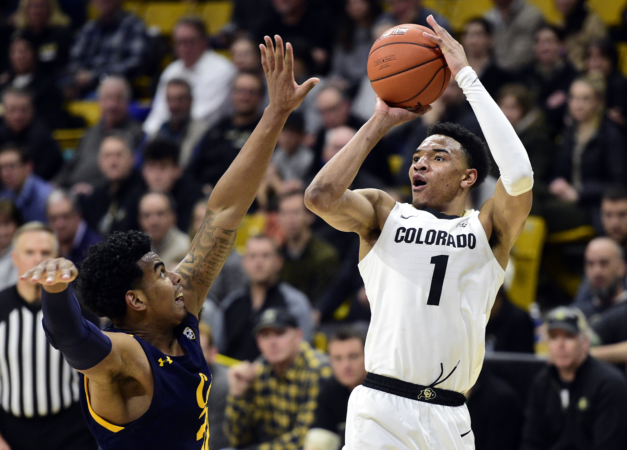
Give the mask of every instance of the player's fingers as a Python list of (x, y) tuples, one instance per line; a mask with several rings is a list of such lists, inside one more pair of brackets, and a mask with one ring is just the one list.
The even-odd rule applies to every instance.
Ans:
[(59, 268), (61, 273), (61, 279), (65, 280), (69, 280), (75, 277), (78, 273), (78, 272), (75, 266), (71, 261), (65, 259), (61, 259), (59, 264)]
[(288, 70), (293, 76), (293, 64), (294, 60), (293, 49), (292, 44), (288, 42), (286, 45), (285, 66), (286, 70)]
[(299, 95), (307, 96), (306, 95), (321, 81), (317, 78), (311, 78), (306, 81), (300, 86), (298, 87), (298, 91)]
[(276, 45), (275, 49), (276, 69), (278, 71), (282, 71), (284, 67), (284, 58), (285, 58), (282, 38), (278, 35), (274, 35)]
[(264, 38), (267, 49), (267, 61), (269, 69), (270, 72), (274, 71), (275, 67), (274, 54), (274, 46), (272, 40), (269, 36), (265, 36)]
[(423, 32), (423, 35), (428, 39), (437, 44), (439, 45), (437, 46), (444, 47), (445, 45), (443, 39), (435, 35), (427, 33), (428, 32)]
[(58, 267), (56, 261), (54, 260), (50, 260), (45, 263), (45, 281), (46, 283), (50, 283), (54, 282), (57, 276), (58, 271)]
[(42, 277), (44, 270), (44, 265), (40, 264), (30, 271), (30, 281), (33, 282), (39, 282)]
[(269, 66), (267, 60), (267, 50), (264, 44), (260, 44), (259, 47), (260, 47), (261, 57), (261, 62), (263, 69), (266, 74), (270, 71)]

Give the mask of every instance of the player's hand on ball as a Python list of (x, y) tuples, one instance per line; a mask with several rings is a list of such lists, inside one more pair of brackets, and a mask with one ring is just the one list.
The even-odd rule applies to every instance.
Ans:
[(397, 108), (391, 107), (378, 97), (376, 98), (375, 115), (383, 115), (386, 119), (387, 123), (390, 128), (415, 119), (431, 111), (432, 107), (431, 105), (424, 106), (411, 110), (403, 108)]
[(434, 31), (434, 35), (425, 32), (423, 35), (439, 46), (446, 60), (448, 66), (451, 71), (453, 77), (456, 77), (457, 73), (463, 68), (469, 65), (462, 45), (452, 37), (446, 29), (439, 25), (432, 15), (431, 15), (426, 19)]
[(228, 376), (229, 390), (230, 394), (237, 398), (242, 397), (252, 384), (257, 370), (258, 365), (247, 361), (243, 361), (229, 369)]
[(280, 36), (275, 35), (276, 48), (270, 37), (264, 36), (265, 44), (260, 44), (262, 66), (266, 76), (270, 101), (269, 108), (273, 108), (282, 113), (289, 113), (298, 108), (306, 96), (320, 80), (316, 78), (311, 78), (299, 86), (295, 81), (293, 69), (294, 61), (293, 48), (289, 42), (285, 47)]
[(69, 283), (76, 279), (78, 275), (78, 271), (74, 263), (64, 258), (57, 258), (48, 260), (41, 263), (24, 273), (20, 278), (33, 284), (41, 284), (46, 291), (53, 293), (62, 291), (66, 289)]

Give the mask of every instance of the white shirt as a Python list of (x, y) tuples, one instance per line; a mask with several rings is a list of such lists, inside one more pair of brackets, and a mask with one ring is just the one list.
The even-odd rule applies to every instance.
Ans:
[(225, 104), (229, 101), (230, 85), (237, 71), (234, 65), (226, 58), (208, 49), (192, 67), (186, 68), (181, 60), (176, 60), (165, 69), (161, 76), (156, 94), (154, 98), (151, 111), (143, 126), (143, 130), (150, 136), (154, 135), (159, 129), (170, 117), (166, 99), (166, 88), (169, 81), (175, 78), (180, 78), (185, 80), (191, 85), (193, 98), (191, 115), (193, 120), (206, 121), (214, 124), (222, 117)]

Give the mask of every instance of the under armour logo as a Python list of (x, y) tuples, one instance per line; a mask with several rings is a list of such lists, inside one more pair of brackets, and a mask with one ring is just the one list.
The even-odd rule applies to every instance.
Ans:
[(426, 388), (420, 392), (417, 398), (419, 399), (430, 400), (434, 399), (436, 396), (436, 394), (434, 390), (430, 388)]
[(163, 367), (166, 362), (170, 364), (172, 364), (173, 361), (171, 360), (169, 356), (168, 355), (164, 361), (161, 357), (158, 361), (160, 363), (160, 367)]
[(463, 222), (458, 225), (458, 226), (462, 227), (466, 227), (468, 224), (467, 222)]

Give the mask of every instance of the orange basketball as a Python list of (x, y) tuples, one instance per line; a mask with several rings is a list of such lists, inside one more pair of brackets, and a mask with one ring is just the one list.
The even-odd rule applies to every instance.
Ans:
[(373, 45), (370, 52), (367, 67), (368, 76), (375, 93), (391, 107), (413, 108), (428, 105), (435, 101), (444, 91), (449, 83), (451, 72), (439, 47), (422, 34), (426, 31), (433, 34), (432, 30), (422, 26), (413, 24), (402, 24), (394, 27), (386, 31)]

